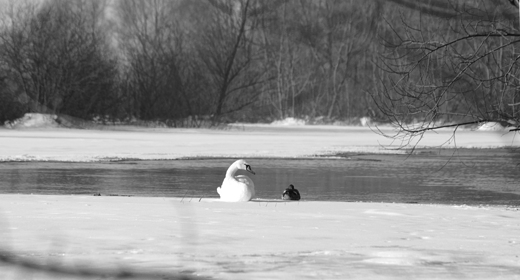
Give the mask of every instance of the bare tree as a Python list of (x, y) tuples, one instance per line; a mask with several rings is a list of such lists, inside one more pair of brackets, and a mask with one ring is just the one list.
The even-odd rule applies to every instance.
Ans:
[(345, 102), (349, 102), (347, 87), (347, 68), (349, 56), (354, 46), (361, 46), (361, 41), (354, 35), (352, 22), (359, 19), (355, 15), (356, 9), (349, 10), (340, 8), (342, 4), (347, 4), (343, 1), (301, 1), (302, 20), (301, 25), (302, 30), (301, 37), (302, 42), (307, 45), (311, 53), (311, 57), (315, 64), (313, 68), (316, 69), (314, 84), (315, 86), (313, 115), (317, 114), (324, 115), (329, 119), (332, 117), (334, 110), (339, 104), (339, 97), (345, 95)]
[(126, 80), (125, 92), (130, 95), (129, 102), (133, 106), (128, 112), (140, 119), (149, 120), (159, 119), (165, 121), (186, 117), (194, 113), (192, 106), (191, 86), (197, 84), (189, 80), (192, 70), (186, 58), (184, 39), (184, 33), (176, 17), (176, 10), (180, 1), (157, 0), (153, 1), (136, 0), (122, 1), (117, 1), (117, 13), (120, 20), (120, 27), (118, 31), (119, 45), (123, 52), (124, 65)]
[(197, 44), (198, 56), (204, 66), (204, 72), (208, 80), (208, 96), (214, 105), (211, 112), (215, 121), (219, 121), (223, 115), (235, 112), (254, 103), (260, 94), (258, 89), (265, 80), (266, 70), (261, 63), (262, 50), (255, 42), (258, 24), (257, 14), (265, 12), (261, 1), (250, 0), (228, 1), (209, 0), (210, 5), (205, 13), (198, 14), (198, 25)]
[(518, 8), (505, 0), (459, 1), (434, 2), (427, 4), (404, 0), (393, 0), (392, 2), (408, 8), (394, 14), (394, 18), (386, 18), (387, 22), (394, 22), (388, 26), (386, 40), (387, 51), (380, 61), (380, 65), (388, 74), (382, 78), (384, 87), (372, 94), (379, 109), (400, 129), (397, 137), (409, 138), (422, 135), (427, 131), (447, 127), (454, 127), (485, 122), (498, 122), (512, 127), (511, 131), (520, 130), (520, 115), (518, 110), (520, 105), (519, 50)]
[(372, 19), (377, 12), (371, 3), (363, 3), (356, 1), (287, 1), (279, 8), (277, 13), (262, 25), (264, 42), (268, 51), (265, 60), (275, 81), (264, 96), (270, 101), (278, 116), (282, 118), (288, 115), (294, 116), (296, 110), (301, 117), (302, 114), (312, 118), (323, 116), (328, 119), (354, 116), (363, 112), (367, 102), (360, 102), (363, 91), (358, 89), (367, 83), (357, 83), (356, 79), (363, 71), (361, 59), (369, 44), (374, 42), (373, 27), (378, 22)]
[(296, 5), (288, 1), (285, 1), (279, 5), (271, 7), (274, 13), (268, 14), (261, 18), (260, 24), (261, 28), (261, 41), (262, 46), (265, 50), (263, 53), (263, 62), (268, 71), (269, 82), (262, 85), (262, 95), (260, 102), (265, 103), (273, 112), (274, 118), (283, 119), (287, 117), (296, 117), (297, 108), (296, 99), (305, 91), (309, 84), (309, 79), (313, 72), (309, 70), (304, 47), (300, 44), (296, 43), (294, 36), (295, 13)]
[(111, 60), (106, 38), (101, 31), (100, 22), (105, 7), (102, 1), (91, 2), (79, 0), (75, 1), (45, 1), (42, 5), (31, 4), (20, 6), (12, 6), (5, 20), (0, 37), (2, 47), (1, 58), (9, 74), (9, 80), (17, 85), (18, 95), (29, 102), (29, 110), (35, 112), (62, 113), (85, 118), (106, 113), (110, 106), (111, 97), (114, 92), (114, 79), (117, 74), (115, 61)]

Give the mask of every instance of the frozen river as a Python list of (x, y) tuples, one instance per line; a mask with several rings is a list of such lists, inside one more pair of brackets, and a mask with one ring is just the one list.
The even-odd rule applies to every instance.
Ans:
[[(417, 152), (414, 156), (398, 155), (369, 155), (345, 154), (333, 159), (247, 159), (257, 175), (249, 175), (255, 182), (258, 199), (278, 199), (283, 190), (290, 184), (296, 185), (304, 200), (425, 203), (458, 204), (493, 204), (520, 205), (520, 176), (518, 160), (514, 153), (506, 150), (461, 150), (454, 153), (450, 150)], [(227, 168), (235, 159), (207, 158), (161, 161), (134, 161), (83, 163), (45, 162), (6, 162), (0, 164), (0, 193), (83, 195), (113, 195), (183, 197), (193, 200), (203, 197), (218, 197), (216, 190), (222, 181)]]

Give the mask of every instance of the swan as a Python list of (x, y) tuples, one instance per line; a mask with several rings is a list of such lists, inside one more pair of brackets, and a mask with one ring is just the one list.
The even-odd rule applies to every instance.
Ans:
[(282, 199), (285, 200), (300, 200), (300, 194), (298, 190), (294, 188), (294, 185), (290, 184), (291, 185), (287, 188), (285, 190), (282, 195)]
[(253, 182), (248, 176), (244, 175), (239, 175), (235, 176), (235, 174), (239, 169), (248, 171), (254, 175), (255, 174), (252, 170), (250, 165), (244, 160), (240, 159), (231, 164), (227, 171), (224, 179), (221, 186), (217, 188), (217, 191), (220, 196), (220, 200), (224, 201), (233, 202), (239, 202), (248, 201), (252, 199), (255, 195), (255, 187)]

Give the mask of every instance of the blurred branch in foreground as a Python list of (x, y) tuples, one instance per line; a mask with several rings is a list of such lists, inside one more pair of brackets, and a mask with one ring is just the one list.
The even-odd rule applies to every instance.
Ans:
[(44, 273), (51, 275), (66, 277), (89, 278), (93, 278), (128, 279), (162, 279), (185, 280), (208, 279), (206, 278), (193, 276), (183, 275), (177, 273), (165, 272), (139, 271), (139, 272), (124, 268), (114, 269), (105, 269), (84, 265), (80, 265), (76, 264), (74, 267), (44, 263), (39, 263), (31, 259), (18, 257), (15, 252), (11, 252), (0, 249), (0, 264), (3, 264), (21, 269), (25, 271)]

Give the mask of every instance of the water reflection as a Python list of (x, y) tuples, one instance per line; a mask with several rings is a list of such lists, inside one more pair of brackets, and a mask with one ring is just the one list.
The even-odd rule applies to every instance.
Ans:
[[(453, 160), (442, 156), (422, 155), (409, 157), (392, 155), (352, 155), (341, 159), (248, 159), (257, 175), (251, 176), (255, 183), (258, 197), (269, 199), (279, 198), (283, 190), (290, 184), (296, 185), (305, 200), (400, 202), (466, 204), (497, 204), (520, 205), (520, 190), (517, 183), (520, 177), (516, 172), (517, 167), (514, 161), (505, 157), (486, 157), (469, 155)], [(43, 162), (9, 163), (0, 163), (0, 193), (72, 194), (91, 195), (95, 193), (142, 196), (183, 196), (191, 198), (210, 197), (217, 197), (216, 188), (221, 184), (227, 168), (235, 159), (198, 159), (194, 160), (150, 161), (104, 163), (47, 163)]]

